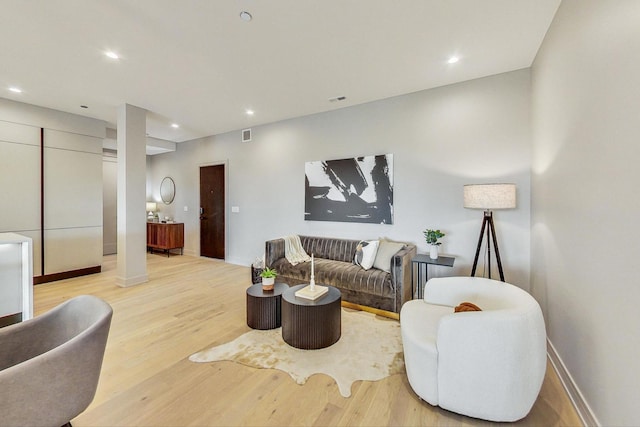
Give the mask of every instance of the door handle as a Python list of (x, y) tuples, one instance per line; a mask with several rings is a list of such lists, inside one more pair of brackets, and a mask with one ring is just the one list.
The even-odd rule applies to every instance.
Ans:
[(202, 215), (204, 211), (203, 207), (200, 207), (199, 209), (199, 213)]

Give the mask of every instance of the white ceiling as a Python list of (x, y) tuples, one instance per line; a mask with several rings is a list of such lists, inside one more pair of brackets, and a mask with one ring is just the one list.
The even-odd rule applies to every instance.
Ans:
[[(339, 108), (518, 69), (530, 66), (561, 0), (167, 0), (0, 0), (0, 97), (105, 120), (115, 129), (117, 106), (128, 103), (148, 110), (147, 131), (150, 136), (177, 142)], [(245, 9), (254, 16), (251, 22), (242, 21), (238, 15)], [(110, 48), (122, 57), (116, 61), (103, 55)], [(461, 61), (451, 65), (446, 62), (451, 55), (458, 55)], [(7, 90), (12, 85), (24, 90), (18, 95)], [(329, 98), (347, 96), (343, 102), (329, 102)], [(249, 108), (256, 112), (251, 118), (244, 113)], [(179, 129), (170, 128), (171, 123), (181, 124)]]

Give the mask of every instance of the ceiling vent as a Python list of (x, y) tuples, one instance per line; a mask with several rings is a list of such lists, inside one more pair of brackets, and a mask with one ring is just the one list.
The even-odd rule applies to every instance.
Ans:
[(252, 138), (252, 133), (250, 128), (248, 129), (246, 129), (242, 130), (242, 142), (250, 142)]

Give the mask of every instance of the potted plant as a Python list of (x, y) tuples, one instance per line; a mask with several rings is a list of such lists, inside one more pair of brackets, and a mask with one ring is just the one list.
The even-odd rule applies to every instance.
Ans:
[(423, 232), (427, 243), (430, 245), (430, 259), (438, 259), (438, 246), (442, 244), (438, 240), (446, 235), (439, 230), (428, 229)]
[(274, 284), (277, 273), (275, 269), (271, 269), (266, 266), (260, 274), (262, 281), (262, 289), (265, 291), (270, 291), (274, 289)]

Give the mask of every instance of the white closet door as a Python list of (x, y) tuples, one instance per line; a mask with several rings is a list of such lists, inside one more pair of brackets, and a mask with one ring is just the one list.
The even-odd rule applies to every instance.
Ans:
[(45, 268), (44, 275), (101, 265), (102, 261), (102, 139), (59, 131), (45, 130), (44, 168)]
[(41, 245), (40, 228), (40, 128), (32, 126), (3, 121), (0, 121), (0, 183), (2, 183), (2, 197), (0, 197), (0, 232), (15, 232), (31, 238), (33, 242), (33, 275), (41, 275), (40, 252)]
[(0, 121), (0, 183), (2, 183), (2, 197), (0, 197), (0, 232), (18, 232), (40, 230), (40, 129), (35, 127)]

